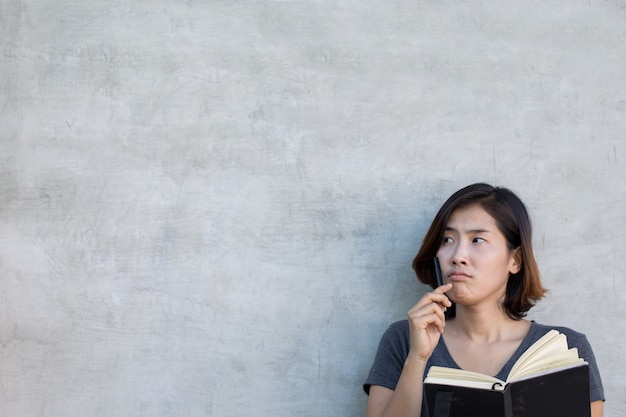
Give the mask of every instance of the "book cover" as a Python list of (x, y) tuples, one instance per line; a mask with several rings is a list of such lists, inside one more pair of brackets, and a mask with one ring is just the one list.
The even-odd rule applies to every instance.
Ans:
[(504, 386), (494, 382), (493, 389), (434, 383), (424, 383), (425, 393), (430, 417), (590, 417), (589, 370), (587, 363), (582, 363), (570, 367), (547, 371), (537, 375), (525, 377), (508, 383)]
[(590, 417), (589, 365), (579, 356), (576, 348), (568, 348), (566, 336), (555, 330), (551, 330), (526, 350), (514, 364), (506, 380), (502, 380), (476, 372), (435, 366), (431, 367), (424, 381), (425, 398), (431, 417)]

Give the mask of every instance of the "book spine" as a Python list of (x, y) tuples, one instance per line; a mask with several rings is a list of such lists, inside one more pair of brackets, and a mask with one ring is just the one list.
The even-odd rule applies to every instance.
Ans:
[(504, 401), (505, 417), (514, 417), (513, 410), (513, 404), (511, 390), (509, 386), (508, 385), (504, 392)]

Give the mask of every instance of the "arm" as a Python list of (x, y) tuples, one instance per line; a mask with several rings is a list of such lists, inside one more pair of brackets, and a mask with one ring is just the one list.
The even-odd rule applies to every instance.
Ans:
[(410, 339), (410, 348), (399, 379), (395, 391), (379, 386), (371, 386), (366, 413), (366, 417), (414, 417), (421, 415), (423, 388), (423, 380), (426, 364), (437, 344), (445, 326), (444, 307), (450, 307), (451, 303), (443, 293), (451, 289), (452, 284), (446, 284), (427, 294), (407, 313), (409, 323)]
[(422, 401), (422, 383), (426, 362), (412, 361), (407, 358), (400, 379), (394, 391), (384, 387), (378, 386), (371, 386), (366, 413), (366, 417), (392, 417), (417, 416), (421, 415)]
[(602, 401), (595, 401), (591, 403), (591, 417), (603, 417), (603, 406), (604, 402)]

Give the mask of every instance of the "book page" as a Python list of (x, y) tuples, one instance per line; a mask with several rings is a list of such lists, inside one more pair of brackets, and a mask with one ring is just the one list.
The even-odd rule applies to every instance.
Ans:
[(458, 369), (435, 366), (432, 366), (429, 371), (425, 380), (424, 383), (434, 383), (448, 385), (464, 386), (468, 387), (488, 389), (492, 389), (495, 383), (504, 388), (505, 382), (497, 378), (487, 375), (475, 372)]
[(582, 358), (579, 357), (577, 348), (573, 348), (563, 352), (542, 358), (536, 361), (529, 362), (523, 367), (517, 369), (514, 375), (510, 375), (508, 381), (516, 380), (524, 376), (530, 375), (545, 371), (560, 369), (566, 366), (584, 362)]
[(507, 382), (519, 376), (521, 369), (529, 369), (530, 364), (541, 361), (552, 356), (557, 356), (568, 351), (568, 348), (566, 336), (555, 330), (551, 330), (529, 347), (517, 361), (511, 370), (507, 378)]
[(454, 379), (427, 377), (424, 382), (426, 384), (434, 384), (463, 387), (480, 389), (491, 390), (504, 390), (505, 386), (505, 382), (498, 380), (494, 382), (472, 380)]

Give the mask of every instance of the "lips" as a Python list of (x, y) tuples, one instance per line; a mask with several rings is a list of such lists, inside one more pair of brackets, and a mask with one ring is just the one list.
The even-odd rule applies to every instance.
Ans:
[(448, 275), (448, 279), (451, 281), (455, 281), (464, 280), (470, 279), (472, 277), (464, 271), (460, 271), (456, 270), (455, 271), (451, 271)]

